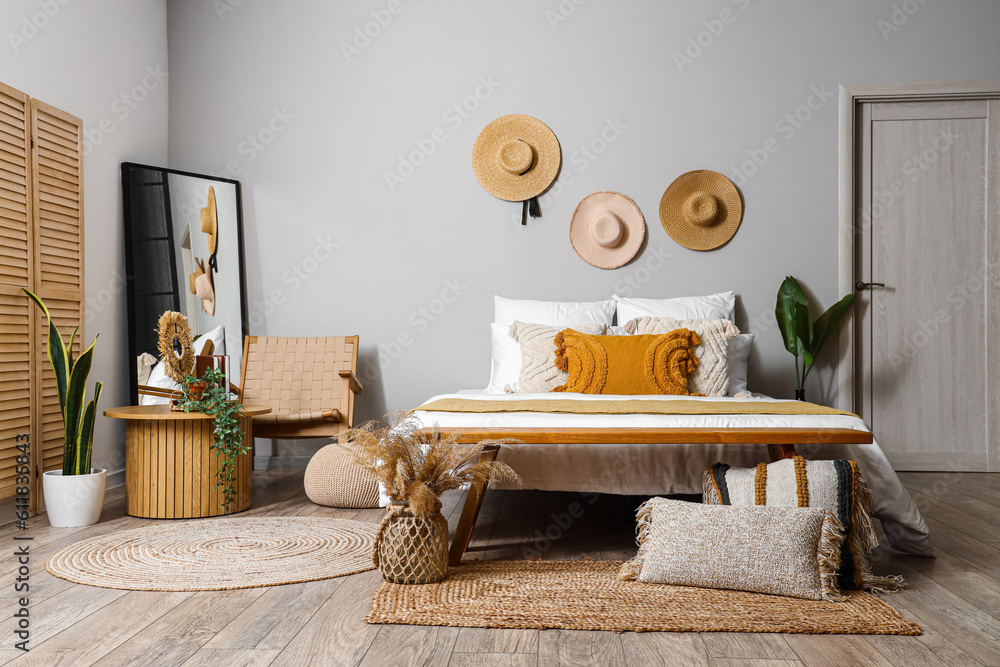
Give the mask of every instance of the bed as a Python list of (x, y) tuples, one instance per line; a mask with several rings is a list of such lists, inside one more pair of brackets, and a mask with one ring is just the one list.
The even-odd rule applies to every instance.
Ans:
[[(618, 396), (574, 394), (488, 394), (477, 390), (434, 396), (413, 412), (426, 428), (437, 426), (446, 433), (460, 432), (464, 442), (477, 442), (487, 437), (516, 438), (524, 441), (484, 453), (509, 464), (521, 476), (523, 489), (640, 495), (701, 494), (704, 471), (717, 460), (739, 467), (753, 467), (759, 462), (797, 453), (811, 459), (850, 459), (858, 462), (872, 491), (875, 516), (880, 519), (890, 548), (897, 552), (932, 557), (927, 527), (917, 508), (863, 421), (857, 416), (824, 407), (755, 395), (750, 398), (669, 396)], [(481, 489), (470, 489), (453, 544), (451, 560), (457, 563), (466, 547), (482, 498)], [(495, 488), (519, 488), (515, 485), (500, 483)]]

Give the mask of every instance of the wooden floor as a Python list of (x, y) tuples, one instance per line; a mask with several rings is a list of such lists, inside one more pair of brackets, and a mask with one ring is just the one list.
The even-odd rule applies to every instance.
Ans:
[[(886, 599), (925, 629), (921, 637), (843, 636), (708, 633), (698, 634), (512, 630), (366, 625), (363, 620), (380, 577), (373, 571), (338, 579), (263, 589), (189, 593), (130, 592), (75, 585), (47, 574), (42, 564), (49, 553), (81, 539), (154, 522), (125, 516), (123, 490), (110, 490), (101, 524), (81, 529), (50, 529), (44, 516), (32, 519), (27, 534), (9, 525), (0, 528), (4, 546), (0, 560), (0, 585), (6, 606), (0, 631), (0, 663), (42, 665), (211, 665), (215, 666), (442, 665), (457, 667), (496, 665), (715, 665), (721, 667), (816, 665), (891, 665), (914, 667), (937, 665), (1000, 665), (1000, 475), (911, 473), (901, 475), (927, 519), (939, 556), (935, 560), (877, 554), (876, 572), (905, 574), (910, 588)], [(559, 493), (491, 491), (487, 494), (469, 558), (624, 559), (633, 555), (632, 514), (640, 498)], [(339, 510), (315, 506), (304, 497), (301, 472), (256, 473), (253, 508), (240, 516), (330, 516), (377, 522), (380, 510)], [(13, 557), (15, 533), (33, 535), (30, 580), (31, 653), (13, 650), (16, 564)], [(445, 510), (454, 526), (463, 496), (456, 492), (445, 496)], [(574, 501), (582, 504), (586, 512), (569, 526), (561, 516)]]

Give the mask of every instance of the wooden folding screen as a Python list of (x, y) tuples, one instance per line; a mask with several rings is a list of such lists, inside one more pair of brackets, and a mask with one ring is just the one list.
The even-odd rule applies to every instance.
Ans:
[(62, 467), (63, 429), (53, 373), (48, 363), (45, 342), (47, 328), (44, 316), (23, 294), (22, 287), (31, 290), (45, 301), (58, 327), (67, 336), (79, 325), (73, 356), (79, 355), (83, 338), (83, 230), (82, 121), (0, 83), (0, 285), (0, 499), (15, 495), (16, 435), (29, 432), (31, 440), (31, 514), (41, 510), (41, 472)]

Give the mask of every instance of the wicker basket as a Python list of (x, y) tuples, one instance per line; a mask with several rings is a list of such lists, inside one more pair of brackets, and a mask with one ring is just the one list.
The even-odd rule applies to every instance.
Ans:
[(307, 497), (313, 502), (320, 505), (345, 508), (378, 508), (378, 483), (374, 475), (352, 461), (350, 454), (337, 444), (331, 444), (322, 448), (312, 457), (305, 471), (304, 484)]
[(373, 550), (373, 560), (385, 581), (401, 584), (424, 584), (440, 581), (446, 576), (448, 563), (448, 522), (439, 511), (435, 510), (425, 516), (413, 516), (405, 503), (393, 501), (379, 527)]

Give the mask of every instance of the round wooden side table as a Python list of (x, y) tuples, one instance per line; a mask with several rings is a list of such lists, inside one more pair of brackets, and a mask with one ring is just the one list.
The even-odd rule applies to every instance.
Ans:
[[(225, 506), (223, 489), (215, 488), (220, 459), (211, 448), (213, 436), (213, 418), (209, 415), (171, 411), (168, 405), (114, 407), (103, 412), (106, 417), (126, 420), (126, 511), (128, 515), (147, 518), (191, 518), (216, 516), (248, 510), (251, 503), (251, 453), (242, 454), (237, 458), (234, 484), (236, 495), (227, 513)], [(271, 408), (264, 406), (244, 406), (240, 420), (245, 442), (253, 443), (252, 417), (270, 412)]]

